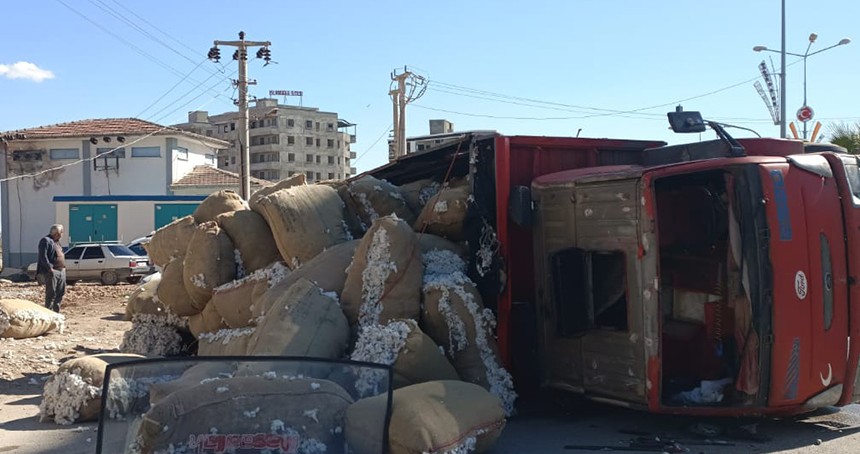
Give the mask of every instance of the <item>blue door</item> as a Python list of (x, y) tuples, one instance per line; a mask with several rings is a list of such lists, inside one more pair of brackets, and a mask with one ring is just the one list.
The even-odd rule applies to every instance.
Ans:
[(199, 205), (199, 203), (194, 203), (186, 204), (179, 203), (175, 204), (155, 204), (155, 224), (154, 229), (156, 230), (176, 220), (186, 216), (192, 214)]
[(117, 240), (117, 204), (75, 204), (69, 206), (69, 237), (71, 243), (75, 243), (93, 241), (113, 241)]

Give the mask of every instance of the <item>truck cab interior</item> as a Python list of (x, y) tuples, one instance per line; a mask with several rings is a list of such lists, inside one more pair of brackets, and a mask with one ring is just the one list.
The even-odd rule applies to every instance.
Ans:
[[(655, 181), (656, 215), (658, 225), (662, 356), (662, 403), (669, 406), (743, 405), (744, 393), (733, 392), (741, 366), (739, 358), (746, 340), (735, 331), (749, 331), (750, 320), (749, 301), (742, 288), (740, 276), (743, 272), (735, 257), (741, 255), (729, 230), (737, 229), (731, 201), (732, 174), (721, 170), (669, 176)], [(736, 317), (746, 327), (736, 330)]]

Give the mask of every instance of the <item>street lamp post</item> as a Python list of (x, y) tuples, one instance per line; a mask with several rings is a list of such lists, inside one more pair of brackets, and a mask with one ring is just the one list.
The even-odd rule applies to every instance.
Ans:
[[(756, 52), (764, 51), (777, 53), (803, 58), (803, 104), (802, 108), (808, 108), (807, 99), (807, 60), (810, 56), (821, 53), (838, 46), (850, 44), (851, 40), (848, 38), (843, 38), (838, 43), (811, 53), (809, 52), (812, 45), (818, 37), (814, 32), (809, 35), (809, 42), (806, 50), (804, 54), (785, 52), (784, 46), (781, 52), (770, 49), (765, 46), (756, 46), (752, 48)], [(781, 76), (780, 94), (781, 98), (781, 110), (780, 114), (781, 122), (781, 135), (785, 136), (786, 109), (785, 88), (784, 84), (785, 66), (785, 61), (783, 60), (780, 76)], [(807, 139), (807, 123), (811, 118), (803, 121), (803, 138)]]

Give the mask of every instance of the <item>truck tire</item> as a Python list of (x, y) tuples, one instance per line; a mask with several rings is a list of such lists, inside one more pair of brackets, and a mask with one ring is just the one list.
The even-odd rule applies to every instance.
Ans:
[(101, 283), (104, 285), (116, 285), (119, 280), (118, 276), (116, 272), (111, 270), (102, 272), (101, 277)]
[(138, 284), (142, 280), (142, 276), (130, 276), (126, 278), (126, 281), (131, 284)]

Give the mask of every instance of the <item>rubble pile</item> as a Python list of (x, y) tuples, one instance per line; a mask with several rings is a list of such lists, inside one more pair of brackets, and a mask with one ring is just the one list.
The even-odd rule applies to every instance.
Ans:
[[(485, 308), (475, 284), (466, 274), (464, 221), (471, 196), (467, 178), (447, 183), (425, 180), (401, 187), (367, 176), (351, 181), (307, 185), (300, 174), (254, 194), (247, 205), (229, 190), (211, 194), (194, 213), (157, 230), (147, 247), (152, 261), (162, 269), (160, 276), (141, 286), (130, 298), (126, 316), (134, 324), (124, 340), (123, 351), (151, 356), (175, 354), (177, 338), (169, 333), (188, 328), (196, 338), (199, 356), (266, 355), (358, 360), (393, 366), (396, 390), (393, 421), (409, 421), (389, 435), (391, 453), (481, 452), (489, 448), (514, 410), (515, 394), (510, 374), (502, 367), (494, 335), (495, 315)], [(177, 380), (153, 406), (151, 422), (183, 401), (196, 399), (207, 385), (206, 396), (235, 393), (200, 379)], [(339, 418), (347, 433), (338, 436), (362, 446), (362, 425), (360, 407), (377, 405), (372, 397), (354, 400), (341, 391), (330, 391), (343, 400), (328, 418)], [(381, 377), (367, 375), (356, 382), (352, 395), (371, 396)], [(158, 424), (142, 429), (147, 448), (158, 442), (165, 428)], [(235, 385), (268, 390), (269, 384), (247, 377)], [(432, 397), (440, 392), (460, 397), (440, 401)], [(313, 438), (324, 444), (333, 440), (330, 432)], [(418, 438), (408, 432), (425, 426), (429, 429)], [(377, 452), (372, 445), (356, 452)], [(303, 398), (321, 400), (310, 393)]]

